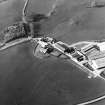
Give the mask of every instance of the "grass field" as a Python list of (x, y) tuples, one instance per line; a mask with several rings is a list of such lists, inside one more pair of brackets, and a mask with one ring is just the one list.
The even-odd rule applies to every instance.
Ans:
[[(4, 51), (0, 52), (0, 105), (74, 105), (77, 103), (83, 102), (97, 97), (101, 95), (105, 94), (105, 82), (99, 79), (91, 79), (93, 80), (88, 79), (86, 74), (82, 72), (79, 68), (75, 67), (71, 62), (67, 62), (63, 60), (54, 58), (50, 58), (43, 60), (38, 59), (34, 57), (32, 53), (33, 49), (30, 43), (23, 43), (23, 44), (15, 46)], [(105, 35), (105, 8), (86, 8), (86, 0), (66, 0), (65, 2), (60, 4), (56, 9), (57, 12), (49, 19), (42, 23), (42, 28), (41, 32), (52, 37), (54, 37), (70, 44), (70, 43), (78, 41), (98, 39), (103, 39)], [(21, 20), (21, 11), (24, 3), (23, 0), (8, 0), (8, 2), (5, 2), (0, 5), (0, 31), (5, 27), (10, 25), (14, 22)], [(30, 5), (28, 9), (28, 14), (29, 12), (42, 13), (48, 13), (49, 10), (51, 10), (51, 7), (54, 2), (53, 0), (31, 0)], [(105, 100), (98, 102), (91, 105), (105, 105)], [(72, 19), (76, 21), (72, 25), (70, 23)], [(53, 35), (49, 33), (55, 33)]]

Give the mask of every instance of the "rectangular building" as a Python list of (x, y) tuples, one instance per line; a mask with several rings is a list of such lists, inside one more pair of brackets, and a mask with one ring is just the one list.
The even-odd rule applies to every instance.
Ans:
[(93, 60), (92, 61), (93, 65), (92, 63), (93, 68), (97, 69), (101, 69), (105, 68), (105, 57), (104, 57), (102, 58), (101, 58)]

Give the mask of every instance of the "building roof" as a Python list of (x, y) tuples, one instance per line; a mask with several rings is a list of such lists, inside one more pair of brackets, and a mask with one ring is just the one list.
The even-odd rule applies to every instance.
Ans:
[(94, 68), (98, 69), (105, 68), (105, 57), (102, 58), (94, 60), (92, 60), (93, 66)]
[(101, 42), (103, 43), (98, 43), (98, 45), (100, 49), (100, 51), (105, 51), (105, 42)]

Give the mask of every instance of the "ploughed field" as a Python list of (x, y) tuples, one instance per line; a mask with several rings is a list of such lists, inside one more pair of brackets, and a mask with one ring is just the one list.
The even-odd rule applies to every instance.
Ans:
[[(105, 94), (105, 82), (99, 79), (88, 79), (86, 74), (76, 67), (70, 62), (67, 62), (63, 60), (55, 58), (50, 58), (41, 60), (34, 57), (32, 53), (33, 49), (30, 43), (24, 43), (10, 48), (0, 52), (0, 104), (3, 105), (74, 105), (81, 102), (87, 101)], [(65, 2), (59, 2), (55, 13), (47, 20), (42, 23), (41, 32), (48, 36), (57, 38), (57, 39), (61, 40), (70, 44), (76, 42), (76, 41), (91, 40), (103, 39), (105, 36), (105, 8), (86, 8), (87, 4), (86, 5), (87, 0), (65, 0)], [(0, 4), (0, 31), (5, 27), (10, 25), (13, 23), (21, 20), (21, 11), (25, 0), (9, 0)], [(28, 13), (32, 12), (39, 13), (47, 13), (51, 10), (54, 0), (31, 0), (28, 10)], [(92, 104), (95, 105), (105, 105), (105, 100)]]

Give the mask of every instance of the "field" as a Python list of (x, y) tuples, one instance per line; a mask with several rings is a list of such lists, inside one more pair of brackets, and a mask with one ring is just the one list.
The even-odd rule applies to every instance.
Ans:
[[(31, 43), (24, 43), (10, 48), (0, 52), (0, 105), (75, 105), (82, 102), (90, 100), (105, 94), (105, 81), (98, 79), (88, 79), (86, 74), (76, 67), (71, 63), (60, 59), (54, 58), (50, 58), (41, 60), (34, 57), (32, 53), (33, 49)], [(54, 37), (65, 42), (69, 44), (73, 43), (77, 41), (102, 39), (105, 38), (105, 7), (101, 8), (87, 8), (87, 0), (66, 0), (63, 2), (59, 2), (54, 15), (47, 20), (42, 23), (41, 33), (43, 33), (47, 36)], [(21, 11), (24, 4), (24, 0), (8, 0), (0, 4), (0, 31), (6, 27), (14, 23), (14, 22), (21, 21)], [(31, 0), (28, 10), (28, 13), (32, 12), (39, 13), (43, 13), (47, 14), (50, 10), (55, 1), (53, 0)], [(105, 105), (105, 100), (98, 102), (91, 105)], [(73, 19), (73, 24), (72, 22)]]

